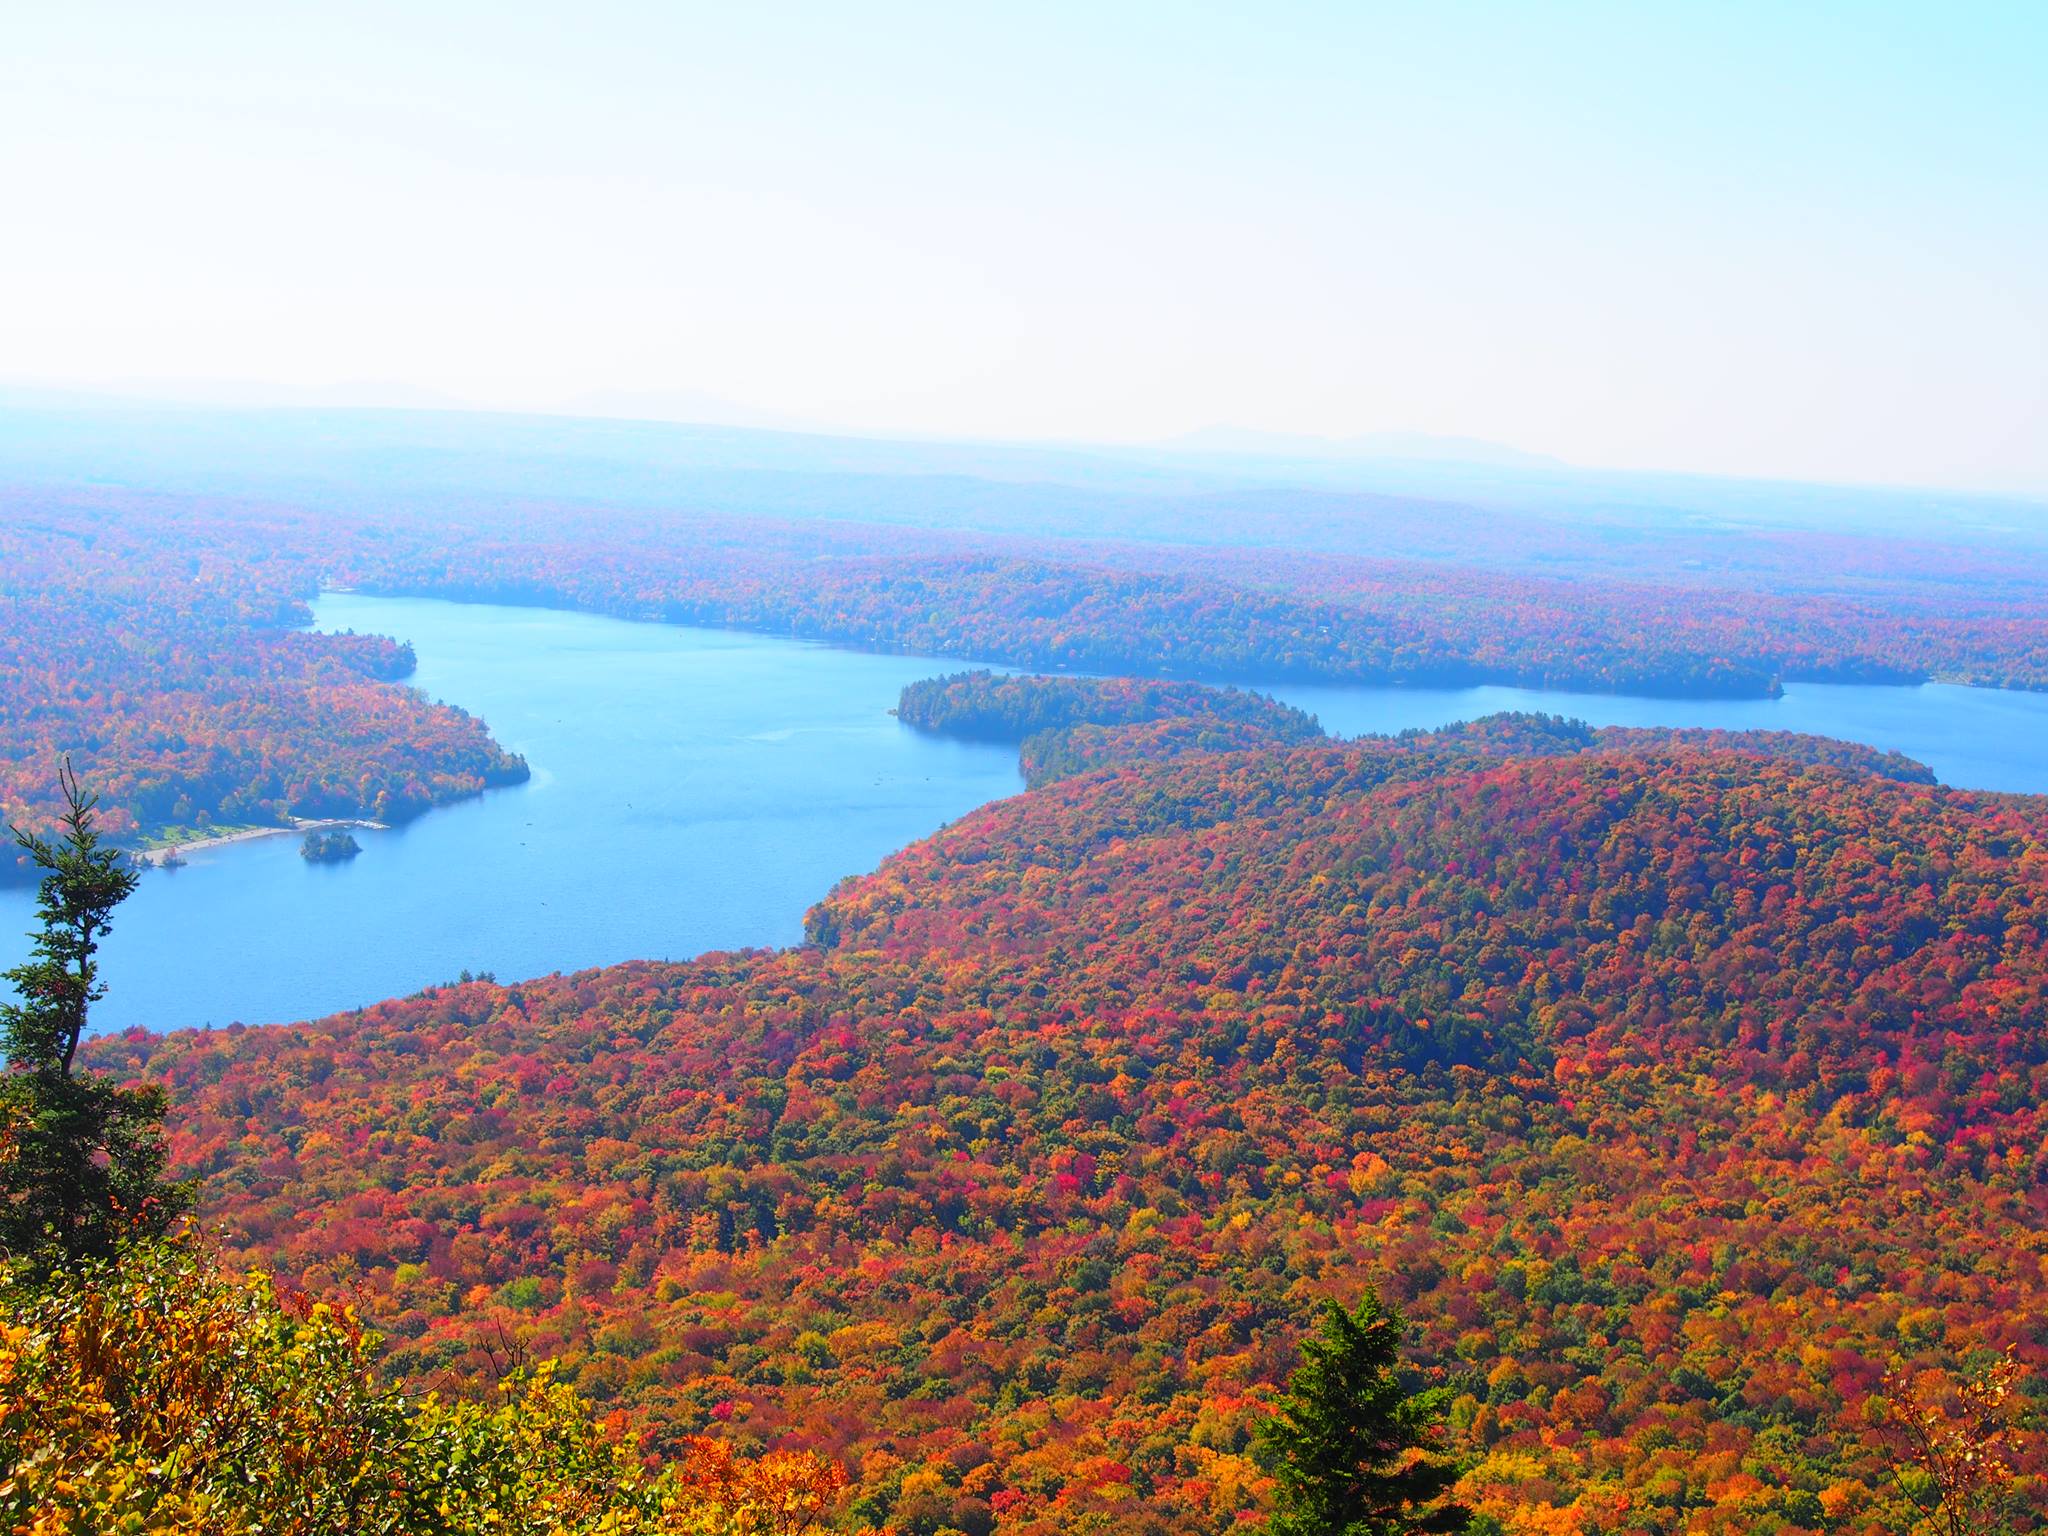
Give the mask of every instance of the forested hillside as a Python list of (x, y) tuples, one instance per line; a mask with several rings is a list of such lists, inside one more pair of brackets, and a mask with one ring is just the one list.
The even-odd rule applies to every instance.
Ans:
[[(247, 559), (219, 544), (178, 554), (122, 525), (107, 528), (51, 507), (31, 516), (0, 517), (0, 822), (47, 829), (56, 808), (56, 765), (66, 753), (104, 796), (106, 830), (124, 840), (169, 827), (278, 822), (287, 816), (404, 819), (440, 802), (526, 777), (526, 764), (493, 742), (480, 721), (397, 684), (414, 669), (411, 649), (386, 637), (305, 633), (307, 569), (277, 560)], [(0, 878), (21, 877), (23, 868), (12, 845), (0, 857)]]
[(1527, 720), (1451, 737), (1186, 757), (1063, 782), (977, 812), (820, 903), (806, 948), (439, 990), (309, 1025), (100, 1041), (96, 1060), (169, 1085), (178, 1165), (200, 1176), (226, 1244), (321, 1291), (346, 1290), (391, 1339), (391, 1368), (426, 1381), (513, 1341), (664, 1435), (807, 1447), (841, 1460), (855, 1479), (849, 1517), (915, 1532), (1223, 1531), (1260, 1501), (1247, 1443), (1320, 1300), (1377, 1281), (1421, 1323), (1415, 1358), (1450, 1387), (1475, 1464), (1464, 1489), (1497, 1529), (1520, 1532), (1879, 1532), (1891, 1518), (1886, 1371), (1950, 1380), (2014, 1349), (2038, 1399), (2048, 1350), (2047, 808), (2036, 798), (1973, 796), (1822, 763), (1681, 742), (1573, 743)]
[(1647, 570), (1638, 578), (1567, 579), (1482, 565), (1073, 542), (913, 534), (850, 522), (785, 524), (685, 514), (632, 518), (562, 507), (525, 507), (422, 528), (391, 519), (370, 522), (367, 538), (342, 540), (330, 518), (316, 536), (326, 566), (365, 590), (571, 606), (624, 616), (783, 633), (882, 650), (1002, 661), (1028, 667), (1257, 681), (1288, 679), (1440, 686), (1492, 683), (1680, 696), (1766, 697), (1787, 678), (1877, 682), (1940, 680), (2024, 687), (2048, 686), (2048, 618), (2015, 618), (1990, 587), (1975, 593), (1945, 576), (1917, 583), (1899, 569), (1872, 590), (1767, 592), (1702, 582), (1691, 572)]

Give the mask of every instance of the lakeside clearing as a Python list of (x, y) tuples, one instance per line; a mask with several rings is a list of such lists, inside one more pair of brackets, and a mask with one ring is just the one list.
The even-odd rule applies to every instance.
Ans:
[(136, 864), (160, 866), (175, 856), (181, 859), (185, 854), (268, 837), (343, 829), (389, 830), (389, 824), (366, 818), (307, 818), (280, 825), (238, 826), (203, 835), (188, 835), (193, 829), (176, 829), (150, 838), (144, 847), (133, 851), (132, 856)]

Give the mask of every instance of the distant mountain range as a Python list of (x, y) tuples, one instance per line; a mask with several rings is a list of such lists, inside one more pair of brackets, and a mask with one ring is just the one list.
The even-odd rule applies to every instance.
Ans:
[(1163, 450), (1227, 456), (1350, 461), (1387, 459), (1527, 468), (1568, 468), (1565, 460), (1477, 438), (1412, 432), (1381, 432), (1338, 438), (1268, 432), (1228, 426), (1214, 426), (1163, 441), (1155, 446)]
[(1192, 543), (1257, 541), (1386, 554), (1383, 514), (1406, 502), (1409, 532), (1446, 533), (1445, 518), (1503, 517), (1733, 538), (1749, 528), (1797, 529), (1914, 539), (1949, 538), (2037, 550), (2048, 547), (2048, 506), (2039, 500), (1900, 488), (1833, 486), (1593, 469), (1476, 438), (1393, 432), (1330, 439), (1218, 426), (1160, 442), (1127, 445), (897, 438), (775, 426), (745, 406), (700, 395), (586, 395), (552, 415), (344, 402), (386, 393), (374, 384), (305, 391), (272, 405), (232, 404), (245, 385), (195, 385), (174, 402), (115, 392), (0, 382), (0, 481), (117, 484), (168, 492), (279, 498), (302, 504), (471, 498), (564, 500), (627, 506), (690, 506), (699, 512), (898, 523), (968, 532)]

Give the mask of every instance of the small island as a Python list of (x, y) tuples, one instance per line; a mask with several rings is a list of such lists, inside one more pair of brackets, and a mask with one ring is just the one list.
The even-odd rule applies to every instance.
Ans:
[(309, 862), (322, 863), (341, 862), (353, 858), (361, 851), (360, 846), (347, 830), (309, 831), (301, 842), (300, 856)]

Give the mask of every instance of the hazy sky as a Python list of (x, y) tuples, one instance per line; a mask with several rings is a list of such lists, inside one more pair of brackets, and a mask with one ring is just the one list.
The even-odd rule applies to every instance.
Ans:
[(1220, 424), (1330, 435), (1399, 430), (1477, 435), (1590, 463), (2048, 491), (2048, 3), (1844, 4), (984, 5), (551, 3), (4, 3), (0, 23), (0, 378), (83, 383), (219, 380), (437, 393), (492, 407), (552, 408), (595, 394), (703, 392), (793, 418), (872, 431), (1129, 440)]

